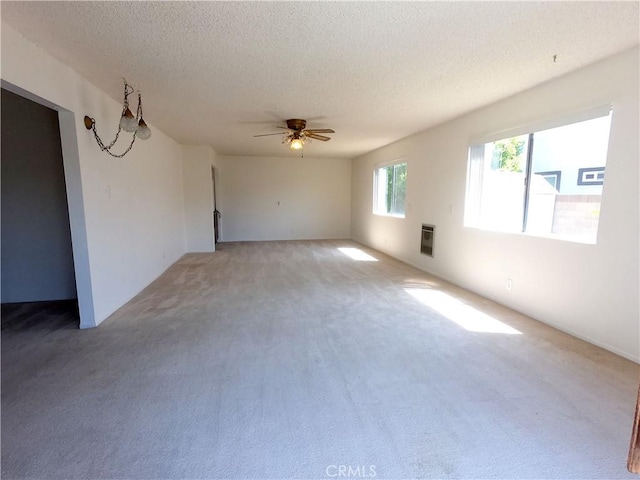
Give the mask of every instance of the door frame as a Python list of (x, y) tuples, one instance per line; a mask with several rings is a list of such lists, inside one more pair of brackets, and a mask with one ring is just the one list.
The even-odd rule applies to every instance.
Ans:
[(71, 239), (80, 321), (79, 328), (90, 328), (96, 326), (89, 257), (84, 204), (75, 116), (73, 112), (2, 79), (0, 86), (6, 90), (58, 112), (64, 174), (66, 186), (68, 211), (71, 231)]

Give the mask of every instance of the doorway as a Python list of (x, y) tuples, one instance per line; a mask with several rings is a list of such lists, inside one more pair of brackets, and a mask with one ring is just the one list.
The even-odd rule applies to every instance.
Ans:
[[(74, 262), (58, 112), (2, 88), (1, 149), (1, 264), (2, 284), (0, 293), (4, 321), (8, 305), (12, 305), (11, 311), (37, 311), (40, 305), (51, 311), (51, 303), (60, 302), (64, 309), (76, 313), (66, 317), (78, 327), (79, 319)], [(42, 318), (45, 322), (47, 316), (29, 315), (29, 318)], [(33, 140), (32, 132), (37, 132), (37, 141)]]
[(221, 212), (217, 209), (216, 190), (216, 174), (215, 169), (213, 166), (211, 169), (212, 182), (213, 196), (213, 217), (214, 239), (214, 244), (217, 244), (219, 240), (220, 224), (219, 220), (221, 216)]

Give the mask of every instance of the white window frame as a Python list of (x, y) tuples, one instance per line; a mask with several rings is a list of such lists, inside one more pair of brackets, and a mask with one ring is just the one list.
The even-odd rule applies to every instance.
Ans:
[[(380, 205), (379, 199), (383, 191), (386, 198), (386, 177), (384, 182), (380, 182), (379, 175), (380, 171), (391, 166), (395, 166), (404, 165), (406, 166), (408, 177), (408, 163), (404, 157), (387, 162), (376, 164), (373, 171), (373, 214), (381, 216), (400, 218), (406, 218), (406, 194), (405, 197), (405, 203), (404, 207), (405, 213), (401, 214), (387, 213), (384, 207), (387, 205)], [(395, 200), (395, 195), (393, 194), (390, 196)], [(395, 189), (395, 181), (393, 186)]]
[[(478, 149), (483, 148), (486, 144), (523, 135), (528, 135), (530, 139), (535, 133), (570, 125), (611, 115), (611, 128), (613, 124), (613, 108), (612, 104), (608, 104), (562, 116), (545, 120), (479, 137), (469, 145), (468, 150), (464, 221), (463, 226), (467, 228), (474, 228), (492, 231), (499, 233), (519, 234), (524, 235), (578, 243), (597, 244), (597, 237), (592, 241), (585, 241), (577, 237), (573, 237), (569, 235), (532, 233), (526, 231), (528, 200), (530, 186), (531, 168), (531, 158), (532, 152), (528, 153), (525, 172), (525, 190), (523, 222), (522, 231), (503, 231), (486, 227), (478, 223), (480, 206), (478, 201), (482, 188), (482, 172), (477, 170), (479, 165), (473, 161), (480, 153)], [(608, 137), (611, 138), (611, 130)]]

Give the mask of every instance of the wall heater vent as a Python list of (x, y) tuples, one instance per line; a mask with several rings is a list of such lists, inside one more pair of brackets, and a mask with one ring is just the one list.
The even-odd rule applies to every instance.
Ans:
[(432, 257), (434, 256), (433, 251), (434, 245), (435, 225), (422, 224), (421, 237), (421, 244), (420, 251), (421, 253)]

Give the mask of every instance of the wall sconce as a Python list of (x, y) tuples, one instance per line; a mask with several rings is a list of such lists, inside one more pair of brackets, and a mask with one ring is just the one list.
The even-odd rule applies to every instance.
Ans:
[[(130, 151), (136, 139), (146, 140), (151, 137), (151, 132), (142, 117), (142, 108), (141, 93), (138, 91), (138, 106), (135, 118), (129, 108), (128, 96), (135, 90), (128, 85), (125, 78), (124, 83), (124, 92), (123, 109), (119, 124), (118, 130), (113, 141), (106, 145), (102, 142), (96, 130), (95, 119), (85, 116), (84, 121), (85, 126), (88, 130), (92, 130), (95, 138), (101, 150), (116, 158), (122, 158)], [(115, 154), (110, 151), (117, 141), (122, 130), (133, 134), (131, 142), (126, 150), (121, 154)]]

